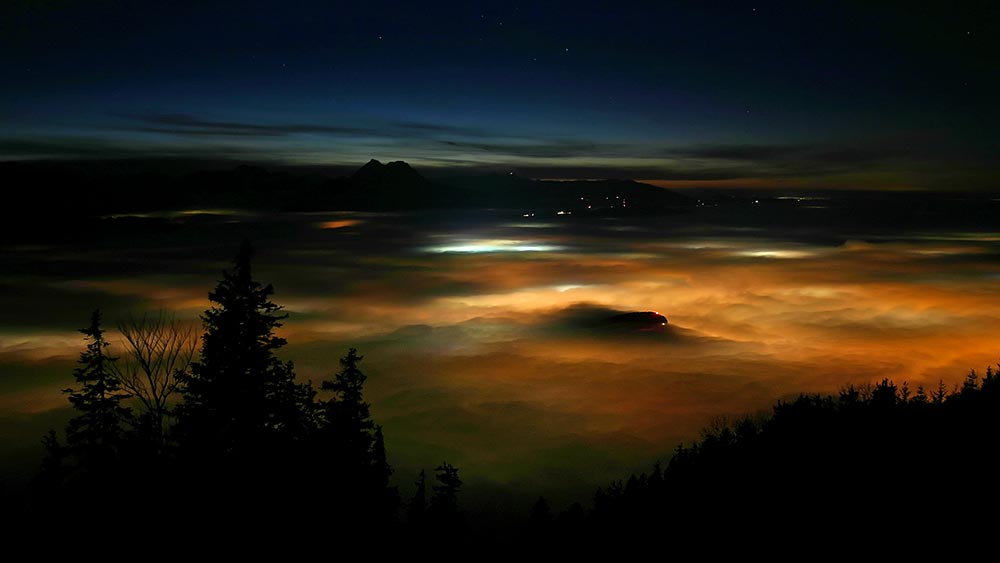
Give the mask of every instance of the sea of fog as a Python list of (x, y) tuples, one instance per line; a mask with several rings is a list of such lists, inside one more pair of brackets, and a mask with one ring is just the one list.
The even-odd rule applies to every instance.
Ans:
[[(208, 305), (207, 297), (245, 236), (256, 246), (255, 277), (275, 287), (274, 299), (289, 315), (281, 332), (289, 341), (279, 355), (294, 362), (299, 379), (317, 382), (332, 374), (349, 346), (360, 349), (373, 415), (384, 427), (390, 458), (405, 499), (417, 472), (447, 461), (459, 467), (470, 498), (515, 489), (522, 496), (586, 500), (595, 486), (666, 459), (677, 444), (697, 439), (700, 430), (720, 417), (767, 410), (777, 400), (806, 392), (837, 392), (843, 385), (889, 379), (915, 387), (958, 383), (973, 367), (980, 370), (1000, 359), (1000, 233), (910, 220), (894, 225), (848, 213), (829, 213), (823, 199), (785, 199), (710, 207), (657, 217), (576, 216), (551, 212), (492, 211), (383, 214), (363, 213), (266, 214), (220, 210), (194, 210), (102, 218), (66, 235), (29, 237), (3, 244), (0, 266), (0, 458), (6, 459), (5, 479), (24, 477), (40, 454), (39, 439), (46, 428), (61, 425), (68, 413), (62, 389), (72, 384), (71, 370), (84, 342), (76, 329), (86, 324), (91, 310), (100, 307), (110, 328), (129, 314), (167, 310), (192, 323)], [(662, 327), (612, 322), (621, 313), (651, 311), (667, 317)]]

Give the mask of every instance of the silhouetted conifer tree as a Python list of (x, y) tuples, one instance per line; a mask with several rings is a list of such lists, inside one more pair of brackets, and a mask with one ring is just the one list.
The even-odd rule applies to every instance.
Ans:
[[(96, 309), (92, 315), (90, 325), (80, 330), (89, 341), (74, 371), (74, 376), (79, 387), (64, 390), (69, 396), (69, 401), (78, 414), (68, 422), (66, 430), (66, 444), (65, 453), (71, 457), (73, 465), (80, 471), (98, 474), (106, 473), (118, 460), (125, 435), (125, 425), (131, 411), (120, 403), (129, 396), (122, 392), (118, 381), (114, 376), (110, 365), (117, 359), (107, 354), (108, 343), (101, 327), (101, 313)], [(55, 443), (53, 434), (46, 442), (48, 446)]]
[(931, 392), (931, 397), (933, 404), (938, 405), (942, 405), (948, 396), (948, 392), (943, 380), (939, 380), (939, 383), (936, 390)]
[(42, 469), (34, 482), (38, 503), (51, 513), (53, 522), (66, 519), (67, 509), (85, 506), (91, 516), (110, 508), (115, 498), (109, 493), (123, 475), (123, 461), (130, 410), (120, 403), (130, 396), (122, 392), (111, 368), (115, 358), (108, 354), (108, 343), (104, 338), (100, 310), (94, 310), (88, 327), (81, 329), (88, 342), (73, 373), (78, 387), (63, 390), (77, 414), (67, 423), (65, 444), (60, 444), (56, 432), (51, 429), (42, 439), (45, 455), (42, 461)]
[(426, 487), (426, 475), (424, 470), (420, 470), (418, 478), (415, 482), (415, 492), (413, 496), (407, 504), (406, 510), (407, 522), (413, 525), (419, 525), (423, 522), (427, 508)]
[(367, 378), (357, 365), (364, 359), (354, 348), (350, 348), (347, 355), (340, 359), (341, 369), (333, 378), (322, 382), (322, 389), (333, 393), (332, 398), (321, 403), (324, 417), (323, 430), (334, 444), (340, 457), (358, 462), (363, 468), (370, 465), (374, 437), (373, 433), (374, 423), (370, 416), (370, 405), (363, 400), (363, 387)]
[(974, 392), (978, 390), (979, 386), (978, 381), (978, 375), (974, 368), (972, 369), (963, 382), (961, 390), (961, 394), (968, 396), (974, 394)]
[(399, 503), (398, 492), (388, 484), (393, 471), (387, 460), (382, 429), (372, 419), (369, 405), (364, 399), (364, 386), (367, 378), (358, 365), (364, 358), (352, 347), (340, 361), (341, 369), (333, 378), (322, 383), (322, 390), (332, 392), (331, 398), (318, 404), (318, 448), (323, 454), (321, 464), (326, 470), (325, 478), (343, 482), (347, 488), (338, 498), (342, 507), (352, 506), (349, 512), (360, 512), (376, 518), (394, 517)]
[(905, 404), (910, 400), (910, 389), (907, 381), (903, 381), (902, 385), (900, 387), (898, 395), (899, 397), (899, 402)]
[(273, 533), (281, 526), (291, 526), (290, 520), (275, 519), (278, 515), (301, 509), (307, 502), (307, 486), (301, 478), (314, 425), (313, 387), (296, 383), (292, 362), (282, 362), (274, 353), (287, 342), (273, 333), (287, 316), (279, 313), (281, 308), (270, 300), (273, 286), (261, 284), (252, 277), (250, 244), (244, 241), (231, 271), (225, 271), (215, 290), (208, 294), (213, 306), (202, 315), (204, 330), (199, 361), (192, 363), (187, 373), (178, 373), (183, 401), (177, 407), (174, 434), (178, 448), (179, 476), (187, 481), (179, 484), (189, 503), (204, 507), (190, 515), (208, 521), (224, 519), (252, 527), (269, 525)]
[(433, 486), (433, 494), (428, 511), (429, 515), (434, 521), (456, 523), (460, 518), (458, 507), (458, 494), (462, 484), (457, 468), (445, 462), (435, 468), (436, 473), (435, 478), (440, 484)]
[(392, 467), (388, 464), (383, 431), (381, 425), (376, 425), (374, 433), (371, 451), (371, 474), (374, 487), (384, 491), (393, 508), (397, 507), (399, 503), (398, 492), (395, 487), (389, 487), (389, 481), (393, 472)]
[(898, 399), (897, 388), (889, 379), (883, 377), (883, 380), (875, 385), (870, 398), (870, 403), (878, 407), (890, 407), (895, 405)]
[(181, 374), (183, 401), (177, 408), (177, 429), (181, 445), (204, 455), (241, 455), (246, 451), (286, 444), (305, 434), (308, 429), (312, 387), (295, 383), (292, 362), (281, 362), (274, 353), (287, 342), (273, 333), (287, 315), (279, 314), (281, 307), (269, 300), (274, 291), (271, 285), (265, 286), (253, 279), (251, 267), (252, 252), (249, 242), (244, 241), (236, 258), (233, 269), (223, 273), (223, 279), (208, 297), (215, 305), (201, 316), (205, 327), (199, 361), (192, 363), (189, 374)]

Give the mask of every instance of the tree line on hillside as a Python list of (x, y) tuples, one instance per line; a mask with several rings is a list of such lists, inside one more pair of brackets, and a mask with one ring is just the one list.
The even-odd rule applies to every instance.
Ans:
[(872, 543), (898, 542), (901, 548), (908, 536), (931, 529), (942, 539), (952, 533), (972, 537), (995, 530), (995, 510), (1000, 498), (1000, 371), (989, 366), (983, 375), (971, 370), (961, 385), (949, 390), (942, 381), (932, 390), (899, 385), (886, 378), (873, 385), (847, 386), (836, 395), (804, 394), (792, 401), (779, 401), (769, 414), (719, 420), (704, 431), (700, 440), (688, 446), (677, 446), (665, 467), (658, 463), (650, 470), (598, 489), (587, 514), (578, 503), (554, 519), (542, 498), (531, 512), (536, 533), (544, 532), (544, 537), (578, 537), (600, 533), (647, 539), (667, 530), (681, 538), (709, 537), (758, 542), (794, 538), (839, 544), (860, 532), (873, 535)]
[[(398, 524), (402, 502), (391, 477), (382, 427), (375, 422), (363, 394), (366, 377), (359, 366), (363, 358), (353, 347), (340, 361), (340, 369), (317, 388), (296, 380), (293, 363), (280, 360), (275, 353), (287, 342), (274, 333), (286, 316), (271, 299), (273, 288), (252, 278), (250, 244), (244, 242), (231, 269), (208, 296), (213, 304), (202, 316), (204, 330), (197, 355), (194, 333), (163, 315), (130, 319), (120, 326), (125, 350), (121, 357), (113, 356), (97, 310), (83, 332), (87, 343), (74, 372), (75, 386), (64, 391), (75, 413), (62, 436), (52, 429), (43, 439), (46, 453), (34, 486), (32, 513), (70, 525), (76, 511), (106, 515), (138, 510), (139, 521), (119, 521), (119, 526), (159, 524), (180, 519), (207, 527), (221, 521), (288, 532), (310, 526), (332, 526), (362, 534)], [(460, 524), (458, 496), (462, 482), (455, 467), (445, 462), (436, 468), (437, 483), (427, 499), (426, 475), (421, 471), (413, 500), (406, 503), (405, 519), (414, 530), (428, 523)]]

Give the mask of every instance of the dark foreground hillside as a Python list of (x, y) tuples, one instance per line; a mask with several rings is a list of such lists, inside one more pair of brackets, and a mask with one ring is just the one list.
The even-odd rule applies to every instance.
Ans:
[(874, 386), (846, 389), (837, 396), (802, 395), (795, 401), (777, 403), (769, 419), (744, 418), (707, 429), (699, 443), (677, 449), (667, 466), (616, 483), (600, 491), (582, 529), (628, 535), (670, 532), (674, 537), (745, 538), (755, 542), (815, 540), (832, 545), (853, 537), (869, 545), (887, 545), (893, 541), (918, 546), (921, 533), (982, 539), (996, 529), (1000, 479), (997, 440), (1000, 428), (1000, 380), (991, 368), (981, 377), (972, 371), (960, 389), (911, 390), (886, 379)]

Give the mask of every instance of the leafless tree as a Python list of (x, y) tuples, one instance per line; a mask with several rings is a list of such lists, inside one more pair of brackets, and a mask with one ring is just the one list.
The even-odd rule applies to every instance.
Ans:
[(155, 314), (144, 314), (138, 317), (131, 315), (117, 326), (122, 336), (120, 359), (114, 365), (114, 371), (122, 386), (137, 399), (141, 407), (140, 422), (152, 435), (153, 440), (160, 446), (164, 444), (169, 413), (170, 396), (177, 390), (179, 382), (176, 374), (186, 372), (194, 357), (198, 342), (195, 324), (181, 323), (173, 314), (160, 311)]

